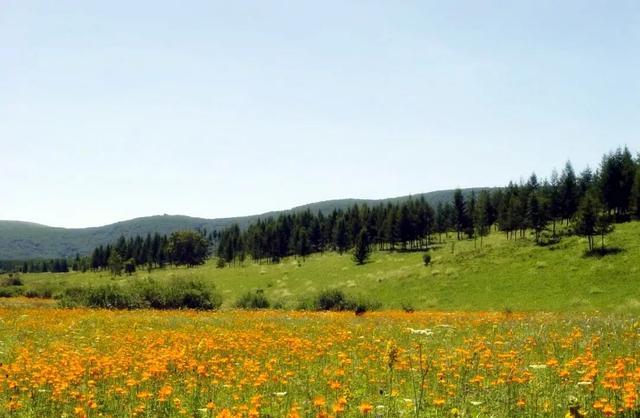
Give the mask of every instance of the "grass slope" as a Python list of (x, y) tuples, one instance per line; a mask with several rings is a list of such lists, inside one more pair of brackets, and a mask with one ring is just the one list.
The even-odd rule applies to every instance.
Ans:
[[(242, 228), (259, 219), (287, 212), (300, 212), (308, 209), (314, 213), (320, 211), (328, 213), (336, 209), (345, 209), (356, 203), (372, 205), (407, 200), (409, 195), (395, 198), (378, 200), (348, 199), (319, 202), (293, 208), (289, 211), (275, 212), (242, 217), (211, 219), (198, 218), (176, 215), (162, 215), (139, 218), (99, 227), (71, 229), (50, 227), (38, 224), (16, 221), (0, 221), (0, 260), (19, 260), (39, 258), (52, 258), (73, 257), (77, 253), (87, 255), (97, 246), (115, 242), (122, 235), (127, 237), (152, 233), (169, 234), (175, 231), (189, 229), (206, 229), (210, 231), (223, 229), (237, 222)], [(441, 202), (452, 201), (453, 190), (444, 190), (416, 195), (412, 198), (423, 197), (434, 206)], [(466, 189), (462, 192), (468, 195), (473, 191), (477, 192), (482, 189)]]
[(375, 252), (370, 262), (363, 266), (355, 266), (349, 254), (339, 255), (331, 253), (309, 257), (304, 261), (290, 258), (276, 265), (247, 263), (243, 266), (215, 269), (214, 260), (198, 268), (169, 268), (150, 272), (140, 271), (130, 277), (113, 278), (109, 273), (23, 274), (26, 289), (46, 286), (58, 291), (67, 286), (118, 283), (149, 277), (160, 281), (175, 277), (202, 279), (214, 283), (223, 294), (225, 307), (230, 307), (247, 290), (262, 289), (272, 302), (281, 302), (286, 308), (294, 308), (304, 299), (322, 289), (337, 288), (355, 296), (361, 296), (381, 302), (383, 307), (389, 309), (410, 305), (418, 309), (441, 310), (522, 310), (640, 312), (640, 221), (618, 225), (607, 239), (608, 245), (623, 248), (621, 252), (601, 258), (584, 257), (586, 240), (576, 237), (564, 238), (557, 246), (537, 247), (531, 240), (507, 241), (503, 234), (495, 233), (486, 238), (483, 249), (476, 248), (473, 241), (448, 241), (432, 253), (432, 265), (424, 267), (420, 253)]

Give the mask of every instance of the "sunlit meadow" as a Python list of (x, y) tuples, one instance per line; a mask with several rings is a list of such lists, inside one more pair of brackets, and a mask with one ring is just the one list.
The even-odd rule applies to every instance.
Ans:
[(8, 299), (0, 304), (0, 405), (9, 416), (99, 416), (306, 417), (407, 416), (529, 416), (637, 416), (640, 381), (640, 322), (631, 317), (564, 314), (393, 312), (378, 312), (357, 316), (350, 313), (263, 312), (121, 311), (78, 309), (60, 309), (49, 303), (23, 299)]

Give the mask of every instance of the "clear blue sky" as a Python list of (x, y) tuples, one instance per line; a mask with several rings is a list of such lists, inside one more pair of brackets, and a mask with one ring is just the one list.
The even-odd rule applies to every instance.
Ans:
[(544, 176), (570, 158), (578, 170), (597, 165), (603, 153), (621, 144), (640, 151), (640, 3), (636, 1), (266, 1), (56, 1), (0, 0), (0, 219), (16, 219), (70, 227), (99, 225), (134, 217), (165, 213), (217, 217), (253, 214), (326, 199), (350, 197), (379, 198), (458, 187), (502, 185), (535, 172)]

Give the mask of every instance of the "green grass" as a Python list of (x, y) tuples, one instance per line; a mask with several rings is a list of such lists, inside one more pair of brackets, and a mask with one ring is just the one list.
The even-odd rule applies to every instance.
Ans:
[(112, 277), (108, 272), (24, 274), (24, 289), (48, 287), (55, 293), (68, 286), (123, 282), (148, 277), (161, 281), (176, 277), (199, 279), (213, 282), (224, 298), (223, 307), (230, 308), (247, 291), (262, 289), (269, 300), (287, 308), (295, 308), (302, 301), (325, 289), (340, 289), (349, 295), (380, 302), (385, 309), (398, 309), (405, 305), (424, 310), (512, 310), (640, 312), (640, 221), (618, 225), (607, 241), (608, 246), (622, 248), (621, 252), (600, 258), (585, 257), (586, 240), (578, 237), (565, 237), (557, 246), (537, 247), (530, 238), (509, 242), (503, 234), (495, 233), (485, 239), (483, 249), (473, 241), (448, 241), (432, 252), (432, 264), (425, 268), (421, 253), (374, 252), (370, 261), (361, 267), (354, 264), (350, 254), (339, 255), (332, 253), (311, 256), (305, 260), (289, 258), (278, 264), (255, 264), (247, 261), (244, 266), (216, 269), (214, 259), (199, 268), (168, 268), (151, 272), (139, 271), (132, 276)]

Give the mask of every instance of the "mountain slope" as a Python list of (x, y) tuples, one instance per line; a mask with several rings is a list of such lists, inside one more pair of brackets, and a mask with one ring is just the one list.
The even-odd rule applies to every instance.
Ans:
[[(193, 229), (220, 230), (237, 222), (242, 229), (259, 218), (264, 218), (288, 212), (298, 212), (306, 210), (327, 213), (337, 209), (345, 209), (355, 204), (366, 204), (371, 206), (389, 202), (394, 203), (408, 199), (423, 197), (434, 206), (441, 202), (448, 202), (452, 200), (454, 190), (442, 190), (428, 193), (377, 200), (359, 199), (346, 199), (318, 202), (296, 207), (289, 210), (270, 212), (265, 214), (230, 218), (208, 219), (177, 215), (160, 215), (138, 218), (98, 227), (82, 228), (61, 228), (20, 221), (0, 221), (0, 260), (18, 260), (40, 258), (72, 257), (77, 253), (84, 255), (89, 254), (96, 246), (114, 242), (121, 234), (127, 237), (152, 233), (169, 234), (178, 230)], [(472, 191), (479, 192), (482, 188), (464, 189), (463, 194), (470, 195)]]

